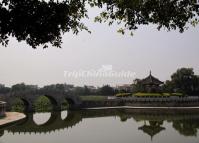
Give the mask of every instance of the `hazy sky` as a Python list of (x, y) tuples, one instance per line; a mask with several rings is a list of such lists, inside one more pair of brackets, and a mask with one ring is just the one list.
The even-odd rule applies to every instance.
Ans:
[[(199, 26), (195, 28), (190, 28), (182, 34), (177, 31), (168, 32), (164, 30), (158, 31), (154, 25), (146, 26), (142, 26), (135, 32), (133, 37), (129, 36), (128, 34), (123, 36), (117, 33), (117, 26), (112, 26), (110, 27), (106, 24), (101, 24), (93, 23), (91, 18), (85, 22), (93, 34), (89, 34), (86, 32), (80, 32), (78, 36), (76, 36), (70, 33), (66, 33), (63, 37), (62, 49), (58, 49), (53, 47), (46, 49), (39, 48), (35, 50), (33, 49), (24, 42), (19, 43), (12, 37), (7, 48), (1, 46), (0, 51), (0, 83), (10, 86), (17, 83), (24, 82), (28, 84), (37, 84), (41, 86), (53, 83), (68, 83), (78, 85), (99, 85), (108, 84), (115, 85), (119, 84), (132, 83), (134, 78), (68, 78), (64, 77), (64, 71), (83, 70), (98, 69), (103, 65), (112, 65), (114, 71), (119, 71), (123, 70), (135, 72), (136, 74), (135, 78), (143, 78), (148, 76), (150, 70), (152, 70), (152, 74), (163, 81), (170, 79), (170, 75), (178, 69), (176, 68), (187, 67), (193, 67), (196, 74), (199, 74), (199, 48), (198, 44)], [(90, 13), (91, 17), (97, 13), (94, 9)]]

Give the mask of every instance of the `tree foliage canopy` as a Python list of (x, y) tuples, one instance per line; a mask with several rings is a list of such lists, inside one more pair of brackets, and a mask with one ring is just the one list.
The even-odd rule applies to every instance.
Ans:
[(102, 86), (99, 90), (99, 94), (102, 95), (114, 95), (115, 94), (114, 90), (111, 86), (107, 85)]
[(183, 92), (191, 94), (193, 93), (193, 94), (197, 91), (199, 90), (199, 80), (198, 76), (194, 74), (194, 72), (192, 68), (182, 68), (180, 69), (179, 69), (171, 76), (171, 80), (175, 88), (176, 88), (182, 91)]
[(34, 48), (40, 45), (44, 45), (44, 48), (47, 47), (47, 42), (57, 47), (61, 47), (62, 40), (61, 35), (63, 33), (68, 32), (72, 30), (75, 34), (80, 31), (78, 30), (87, 29), (80, 21), (86, 14), (85, 3), (80, 0), (74, 0), (70, 1), (66, 0), (61, 2), (55, 2), (52, 0), (48, 1), (48, 2), (36, 0), (3, 0), (0, 4), (0, 43), (3, 45), (7, 45), (9, 36), (13, 36), (19, 41), (24, 40), (28, 44)]
[(93, 7), (103, 8), (104, 11), (98, 16), (96, 16), (95, 21), (100, 22), (106, 22), (110, 25), (117, 21), (118, 24), (122, 24), (122, 28), (117, 31), (124, 34), (126, 30), (133, 30), (137, 29), (139, 25), (156, 24), (158, 29), (165, 28), (168, 30), (179, 29), (180, 32), (183, 32), (186, 28), (188, 23), (194, 25), (198, 23), (198, 5), (195, 4), (195, 0), (66, 0), (58, 1), (50, 0), (46, 1), (42, 0), (2, 0), (0, 3), (0, 43), (5, 46), (9, 43), (9, 36), (15, 37), (19, 41), (26, 41), (26, 43), (34, 48), (41, 45), (45, 48), (47, 48), (49, 44), (56, 47), (61, 47), (62, 39), (61, 35), (72, 30), (75, 35), (82, 30), (90, 32), (86, 26), (81, 22), (82, 19), (88, 17), (88, 6)]
[(164, 90), (168, 92), (181, 92), (191, 95), (189, 94), (198, 95), (199, 93), (199, 76), (194, 74), (194, 72), (192, 68), (181, 68), (176, 71), (176, 72), (171, 75), (171, 81), (167, 80), (164, 86)]

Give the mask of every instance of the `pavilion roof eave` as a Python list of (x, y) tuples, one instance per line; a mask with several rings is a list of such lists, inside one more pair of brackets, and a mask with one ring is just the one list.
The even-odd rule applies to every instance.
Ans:
[(143, 85), (155, 85), (153, 84), (158, 85), (163, 84), (163, 82), (158, 79), (154, 77), (150, 74), (150, 75), (141, 81)]

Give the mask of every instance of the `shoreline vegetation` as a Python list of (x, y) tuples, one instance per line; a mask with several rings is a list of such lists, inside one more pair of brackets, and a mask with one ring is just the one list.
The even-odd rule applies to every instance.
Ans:
[(108, 96), (102, 96), (92, 95), (94, 96), (90, 95), (88, 96), (80, 96), (81, 100), (84, 101), (101, 101), (109, 99), (106, 97)]
[(185, 97), (186, 95), (182, 93), (147, 93), (140, 92), (136, 93), (132, 94), (134, 93), (119, 93), (114, 96), (119, 97), (134, 97), (132, 96), (139, 97), (169, 97), (174, 96)]

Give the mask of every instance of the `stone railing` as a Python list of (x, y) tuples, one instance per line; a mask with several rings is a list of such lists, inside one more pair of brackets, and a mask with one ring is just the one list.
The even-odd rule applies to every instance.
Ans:
[(131, 97), (123, 98), (121, 99), (125, 101), (140, 102), (199, 102), (199, 96), (164, 96), (148, 97), (138, 97), (135, 96)]
[(199, 107), (199, 96), (189, 96), (181, 97), (177, 96), (173, 96), (171, 97), (125, 97), (113, 99), (109, 99), (102, 101), (83, 101), (81, 108), (87, 108), (104, 107), (110, 107), (123, 106), (142, 107)]

